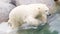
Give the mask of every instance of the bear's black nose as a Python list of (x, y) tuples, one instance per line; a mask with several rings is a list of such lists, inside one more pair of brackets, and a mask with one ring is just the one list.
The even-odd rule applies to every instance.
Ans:
[(52, 15), (50, 14), (46, 16), (48, 17), (46, 18), (48, 18)]
[(50, 16), (51, 16), (51, 14), (47, 15)]
[(51, 16), (51, 14), (50, 14), (46, 16)]

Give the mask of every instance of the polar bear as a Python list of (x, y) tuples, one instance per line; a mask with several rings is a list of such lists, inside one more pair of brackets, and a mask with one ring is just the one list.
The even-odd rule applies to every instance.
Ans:
[(32, 26), (36, 26), (37, 28), (38, 25), (47, 23), (47, 16), (49, 16), (50, 15), (49, 10), (49, 8), (44, 4), (30, 4), (26, 5), (21, 5), (15, 8), (10, 12), (9, 17), (8, 24), (10, 24), (10, 27), (13, 29), (17, 27), (21, 26), (21, 25), (26, 23)]

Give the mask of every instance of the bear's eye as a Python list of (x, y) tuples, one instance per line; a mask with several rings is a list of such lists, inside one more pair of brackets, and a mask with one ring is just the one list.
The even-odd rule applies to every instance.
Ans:
[(38, 9), (40, 9), (39, 7)]
[(26, 23), (27, 23), (27, 21), (23, 22)]

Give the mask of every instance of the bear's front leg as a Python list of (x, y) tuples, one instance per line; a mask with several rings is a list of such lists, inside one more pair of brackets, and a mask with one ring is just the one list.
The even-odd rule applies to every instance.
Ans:
[(47, 22), (47, 16), (46, 15), (42, 15), (41, 17), (42, 25), (45, 25)]
[(24, 21), (24, 22), (29, 24), (31, 26), (35, 26), (33, 27), (37, 26), (36, 27), (40, 25), (40, 24), (43, 22), (39, 20), (34, 18), (35, 17), (28, 16), (30, 17), (27, 17)]

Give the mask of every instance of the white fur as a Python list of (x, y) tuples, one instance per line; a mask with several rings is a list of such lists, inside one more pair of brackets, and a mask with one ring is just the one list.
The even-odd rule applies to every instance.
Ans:
[[(44, 4), (31, 4), (27, 5), (21, 5), (15, 8), (10, 12), (9, 17), (8, 23), (10, 24), (12, 28), (15, 28), (21, 26), (23, 24), (27, 23), (32, 26), (37, 26), (41, 24), (41, 23), (45, 24), (47, 21), (47, 16), (49, 13), (49, 8)], [(40, 19), (35, 18), (37, 17), (38, 15)]]

